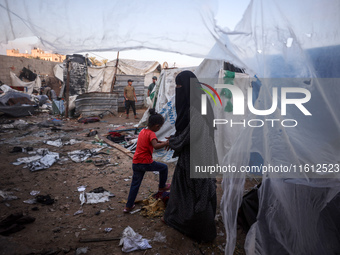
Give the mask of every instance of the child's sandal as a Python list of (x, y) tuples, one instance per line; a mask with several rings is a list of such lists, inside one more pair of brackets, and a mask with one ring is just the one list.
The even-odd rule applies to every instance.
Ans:
[(135, 206), (134, 204), (131, 208), (127, 207), (125, 207), (123, 211), (124, 213), (128, 213), (132, 211), (135, 207)]

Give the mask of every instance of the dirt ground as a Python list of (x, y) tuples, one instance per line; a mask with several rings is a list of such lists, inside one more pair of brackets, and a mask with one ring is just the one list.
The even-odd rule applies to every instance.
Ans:
[[(121, 113), (117, 116), (107, 115), (99, 122), (84, 124), (78, 123), (76, 119), (61, 119), (59, 130), (54, 131), (49, 127), (40, 127), (36, 124), (58, 117), (43, 112), (32, 116), (17, 118), (0, 117), (0, 122), (8, 120), (24, 120), (30, 124), (18, 129), (0, 129), (0, 191), (10, 192), (19, 199), (14, 200), (4, 200), (0, 195), (0, 222), (12, 213), (22, 212), (37, 219), (32, 223), (25, 225), (25, 229), (7, 236), (0, 236), (0, 254), (75, 254), (78, 248), (87, 247), (87, 254), (124, 254), (118, 240), (82, 243), (79, 239), (90, 238), (119, 238), (125, 228), (129, 226), (135, 231), (150, 241), (151, 249), (131, 252), (133, 254), (224, 254), (225, 239), (226, 237), (218, 204), (216, 222), (218, 236), (214, 242), (209, 244), (199, 244), (186, 236), (162, 223), (159, 218), (149, 218), (142, 216), (140, 212), (133, 214), (124, 214), (122, 201), (127, 199), (131, 181), (132, 171), (131, 167), (132, 159), (123, 152), (113, 147), (106, 147), (101, 151), (107, 153), (99, 155), (104, 159), (109, 159), (112, 165), (99, 167), (90, 162), (76, 163), (70, 160), (61, 160), (47, 169), (33, 172), (21, 165), (12, 165), (18, 158), (32, 156), (22, 152), (10, 153), (14, 146), (41, 148), (46, 148), (50, 151), (58, 152), (63, 159), (67, 158), (67, 152), (89, 148), (99, 148), (101, 143), (95, 143), (95, 138), (85, 136), (93, 129), (98, 131), (99, 137), (114, 129), (113, 125), (123, 125), (127, 128), (139, 122), (131, 117), (127, 120)], [(115, 195), (109, 202), (94, 204), (85, 204), (81, 207), (77, 187), (85, 184), (87, 192), (101, 186)], [(158, 175), (148, 171), (145, 176), (138, 195), (137, 200), (144, 199), (156, 191), (158, 186)], [(35, 197), (30, 194), (31, 191), (40, 191), (39, 195), (50, 195), (55, 201), (52, 205), (34, 204), (29, 204), (22, 202)], [(60, 138), (64, 142), (74, 139), (82, 142), (71, 145), (65, 145), (60, 148), (43, 143), (48, 140), (55, 140)], [(244, 254), (243, 247), (244, 236), (240, 231), (235, 254)], [(169, 163), (169, 182), (171, 182), (175, 164)], [(219, 202), (222, 195), (221, 184), (218, 180), (217, 193)], [(140, 109), (137, 116), (141, 118), (145, 109)], [(157, 240), (156, 235), (164, 236), (166, 240)], [(84, 213), (75, 215), (73, 214), (82, 208)], [(112, 228), (111, 232), (106, 232), (104, 228)], [(138, 204), (135, 209), (142, 208)]]

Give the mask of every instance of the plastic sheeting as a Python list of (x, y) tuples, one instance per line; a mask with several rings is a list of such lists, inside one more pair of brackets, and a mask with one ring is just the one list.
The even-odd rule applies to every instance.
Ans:
[(41, 86), (41, 80), (39, 76), (37, 76), (36, 80), (35, 80), (31, 82), (25, 82), (19, 79), (14, 73), (10, 71), (10, 75), (12, 83), (12, 86), (17, 87), (24, 87), (24, 92), (28, 94), (32, 94), (34, 88), (35, 89), (36, 89), (38, 92)]
[[(138, 1), (134, 0), (123, 4), (118, 1), (69, 1), (65, 0), (50, 2), (35, 0), (28, 4), (25, 0), (5, 1), (0, 2), (0, 43), (20, 37), (37, 36), (43, 46), (61, 54), (99, 50), (105, 51), (114, 50), (146, 48), (151, 49), (157, 49), (169, 52), (176, 52), (203, 57), (207, 54), (214, 43), (214, 37), (210, 34), (213, 29), (213, 19), (217, 6), (217, 1), (202, 0), (198, 1), (182, 1), (160, 2)], [(97, 19), (90, 19), (94, 13)]]
[[(168, 137), (172, 135), (176, 132), (175, 125), (176, 120), (177, 116), (175, 105), (175, 86), (176, 88), (175, 79), (176, 77), (181, 71), (188, 70), (194, 71), (196, 69), (192, 66), (191, 68), (165, 69), (161, 72), (158, 82), (152, 91), (155, 95), (153, 101), (149, 100), (152, 106), (147, 109), (144, 114), (138, 125), (146, 125), (148, 120), (149, 116), (148, 110), (154, 106), (155, 110), (163, 116), (165, 120), (165, 122), (161, 129), (156, 133), (158, 140), (165, 140), (165, 137)], [(177, 158), (172, 158), (173, 154), (173, 150), (168, 150), (164, 149), (155, 150), (153, 154), (153, 159), (158, 161), (167, 162), (172, 162), (177, 161)]]
[(88, 67), (88, 75), (89, 79), (88, 92), (110, 92), (111, 90), (113, 79), (115, 74), (138, 75), (146, 75), (146, 74), (154, 71), (159, 65), (159, 63), (155, 61), (141, 61), (122, 59), (118, 59), (118, 68), (116, 73), (116, 60), (108, 62), (105, 66)]
[[(73, 53), (76, 47), (79, 52), (93, 50), (117, 50), (139, 48), (155, 49), (229, 61), (245, 70), (251, 76), (256, 74), (263, 83), (255, 105), (257, 109), (267, 109), (271, 104), (273, 82), (261, 78), (307, 78), (305, 84), (298, 83), (292, 86), (308, 89), (313, 97), (306, 107), (312, 111), (312, 118), (302, 118), (296, 129), (282, 128), (264, 128), (254, 129), (247, 127), (241, 132), (220, 164), (233, 164), (238, 167), (249, 165), (252, 151), (262, 156), (264, 164), (306, 164), (339, 163), (339, 88), (335, 79), (333, 83), (320, 78), (339, 78), (340, 74), (340, 35), (338, 31), (340, 2), (336, 0), (323, 1), (315, 0), (288, 1), (268, 0), (252, 0), (244, 14), (243, 19), (233, 31), (215, 26), (214, 14), (216, 1), (182, 1), (160, 2), (132, 1), (125, 5), (115, 2), (91, 2), (84, 11), (82, 1), (57, 1), (52, 3), (48, 1), (32, 1), (28, 5), (24, 0), (0, 3), (0, 43), (22, 36), (38, 36), (42, 44), (60, 53)], [(269, 173), (264, 177), (259, 193), (259, 209), (258, 220), (247, 235), (246, 250), (248, 254), (332, 254), (339, 253), (339, 195), (339, 177), (328, 179), (311, 179), (307, 177), (273, 179)], [(221, 207), (227, 235), (226, 254), (233, 254), (236, 241), (236, 217), (242, 198), (246, 174), (236, 173), (228, 176), (223, 181), (222, 186), (224, 190)], [(196, 71), (198, 78), (217, 78), (223, 62), (205, 60)], [(100, 18), (94, 23), (85, 17), (93, 16), (94, 11)], [(299, 111), (291, 111), (289, 117), (300, 119)], [(281, 118), (278, 107), (276, 117)], [(59, 12), (50, 12), (51, 8)], [(75, 18), (80, 22), (71, 22)], [(45, 13), (50, 13), (47, 20)], [(126, 22), (133, 20), (138, 22)]]
[[(339, 142), (340, 121), (338, 96), (340, 92), (338, 79), (325, 79), (340, 77), (339, 45), (340, 39), (337, 26), (340, 20), (338, 13), (340, 6), (339, 1), (330, 1), (326, 4), (320, 1), (259, 1), (251, 2), (242, 20), (236, 28), (237, 34), (222, 32), (216, 45), (210, 52), (211, 56), (228, 55), (231, 62), (245, 69), (248, 74), (257, 74), (262, 84), (255, 106), (256, 109), (268, 109), (272, 106), (273, 88), (292, 87), (304, 88), (311, 92), (311, 99), (305, 106), (313, 115), (304, 117), (299, 110), (291, 108), (287, 111), (287, 116), (281, 116), (280, 99), (278, 108), (270, 117), (281, 120), (285, 118), (298, 120), (298, 124), (294, 129), (280, 126), (257, 128), (245, 127), (220, 163), (222, 165), (234, 165), (238, 170), (242, 166), (249, 166), (252, 153), (257, 152), (263, 159), (264, 165), (276, 166), (280, 164), (298, 166), (325, 164), (329, 166), (339, 164), (340, 147)], [(245, 247), (247, 254), (336, 254), (340, 252), (339, 236), (340, 222), (337, 216), (340, 212), (339, 204), (340, 178), (339, 173), (333, 174), (318, 173), (312, 176), (324, 178), (310, 178), (310, 173), (303, 172), (294, 176), (278, 178), (276, 173), (265, 173), (259, 193), (259, 211), (256, 222), (248, 232)], [(237, 213), (241, 203), (246, 175), (245, 173), (227, 174), (222, 183), (224, 191), (221, 204), (221, 209), (227, 234), (226, 254), (233, 254), (235, 248), (237, 227), (236, 222)], [(218, 77), (212, 73), (202, 67), (202, 76)], [(263, 117), (250, 113), (245, 119), (258, 119)], [(281, 78), (274, 80), (265, 78)]]

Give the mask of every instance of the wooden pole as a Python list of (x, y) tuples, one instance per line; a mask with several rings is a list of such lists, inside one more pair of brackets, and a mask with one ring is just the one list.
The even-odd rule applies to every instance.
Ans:
[(67, 63), (67, 73), (66, 90), (66, 108), (65, 117), (68, 118), (69, 108), (69, 89), (70, 85), (69, 87), (70, 79), (70, 72), (71, 68), (70, 61), (68, 58)]
[(117, 72), (119, 59), (119, 50), (117, 53), (117, 58), (115, 67), (115, 71), (113, 79), (111, 86), (111, 92), (113, 92), (114, 84), (115, 86)]
[(88, 238), (81, 238), (80, 237), (79, 242), (83, 243), (92, 242), (97, 242), (108, 241), (119, 240), (122, 238), (118, 237), (90, 237)]

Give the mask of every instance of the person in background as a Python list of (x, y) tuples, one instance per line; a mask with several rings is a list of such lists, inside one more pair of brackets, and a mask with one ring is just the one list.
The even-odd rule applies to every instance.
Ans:
[(145, 173), (147, 171), (159, 171), (159, 187), (158, 192), (163, 192), (169, 190), (171, 185), (166, 183), (168, 176), (168, 165), (154, 161), (153, 161), (152, 157), (153, 149), (160, 149), (169, 145), (168, 141), (158, 141), (155, 133), (161, 128), (164, 123), (164, 117), (160, 114), (156, 113), (154, 109), (150, 109), (149, 112), (150, 116), (148, 120), (148, 126), (139, 133), (138, 138), (136, 150), (133, 159), (132, 170), (133, 168), (133, 175), (127, 202), (124, 210), (124, 214), (130, 212), (135, 207), (134, 203), (136, 198)]
[(136, 111), (135, 102), (137, 102), (137, 98), (135, 93), (135, 89), (132, 85), (133, 80), (129, 79), (128, 81), (128, 85), (124, 88), (124, 96), (125, 100), (126, 114), (127, 114), (126, 119), (130, 118), (129, 117), (129, 111), (131, 105), (134, 115), (135, 119), (137, 119)]
[(153, 82), (148, 86), (148, 95), (147, 93), (148, 97), (149, 97), (156, 84), (157, 81), (157, 77), (155, 76), (152, 77)]

